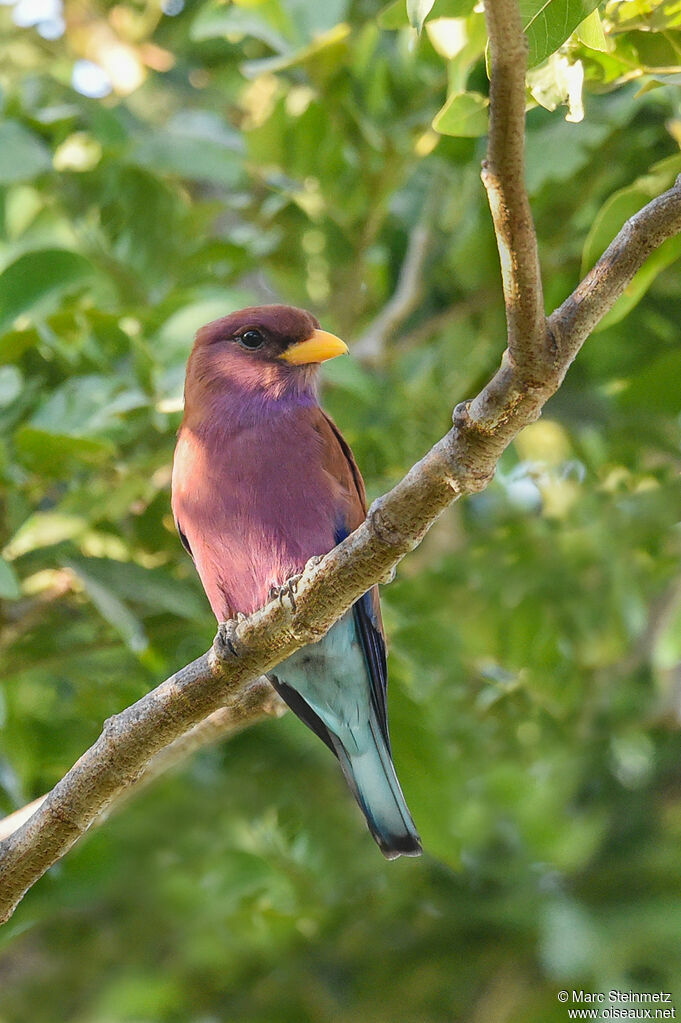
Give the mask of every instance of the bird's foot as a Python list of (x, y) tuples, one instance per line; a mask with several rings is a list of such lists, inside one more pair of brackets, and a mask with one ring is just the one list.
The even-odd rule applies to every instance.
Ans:
[(387, 520), (383, 510), (383, 506), (384, 502), (383, 498), (378, 498), (372, 502), (368, 511), (367, 516), (369, 522), (374, 532), (380, 541), (389, 546), (393, 545), (397, 538), (394, 526)]
[(236, 621), (233, 619), (219, 623), (217, 632), (213, 642), (213, 648), (219, 661), (227, 661), (238, 657), (236, 632), (239, 621), (238, 616)]
[(295, 594), (302, 575), (295, 575), (289, 579), (280, 587), (274, 585), (270, 588), (268, 600), (278, 599), (280, 604), (283, 606), (284, 598), (287, 597), (294, 612), (296, 608)]

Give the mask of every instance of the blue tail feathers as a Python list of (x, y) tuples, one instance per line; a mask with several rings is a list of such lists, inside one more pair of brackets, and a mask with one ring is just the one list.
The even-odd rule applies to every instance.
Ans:
[(392, 859), (400, 855), (417, 856), (422, 851), (419, 837), (403, 796), (391, 759), (387, 724), (385, 650), (377, 609), (368, 595), (336, 623), (321, 640), (301, 649), (282, 662), (269, 677), (281, 696), (291, 708), (336, 754), (347, 782), (366, 818), (369, 830), (386, 858)]
[(422, 851), (421, 841), (403, 795), (381, 730), (377, 725), (372, 711), (370, 718), (371, 742), (361, 753), (349, 753), (332, 733), (331, 738), (347, 782), (365, 816), (370, 831), (386, 859), (393, 859), (401, 855), (418, 856)]

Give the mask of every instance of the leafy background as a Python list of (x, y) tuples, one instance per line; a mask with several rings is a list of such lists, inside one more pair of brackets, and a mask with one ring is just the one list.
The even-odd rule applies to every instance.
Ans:
[[(681, 243), (673, 239), (653, 257), (585, 349), (541, 420), (518, 438), (488, 490), (449, 511), (382, 594), (391, 648), (391, 722), (399, 774), (427, 848), (423, 859), (386, 864), (377, 852), (327, 750), (291, 716), (255, 727), (160, 780), (79, 846), (32, 891), (0, 935), (0, 1023), (170, 1023), (346, 1021), (545, 1023), (567, 1019), (559, 988), (669, 990), (681, 1002), (681, 773), (680, 397)], [(326, 369), (325, 402), (353, 446), (373, 497), (386, 489), (447, 429), (452, 405), (477, 391), (497, 365), (505, 338), (497, 256), (479, 176), (487, 114), (484, 20), (470, 0), (381, 4), (366, 0), (240, 0), (236, 3), (22, 0), (0, 6), (0, 650), (0, 810), (8, 812), (49, 788), (96, 737), (103, 721), (209, 646), (215, 624), (168, 513), (170, 467), (186, 357), (197, 326), (248, 302), (285, 300), (311, 308), (359, 353)], [(528, 185), (538, 227), (548, 308), (560, 303), (629, 215), (681, 171), (681, 13), (671, 1), (523, 0), (532, 67), (528, 77)], [(367, 346), (365, 332), (388, 301), (416, 230), (427, 240), (417, 301), (383, 346)]]

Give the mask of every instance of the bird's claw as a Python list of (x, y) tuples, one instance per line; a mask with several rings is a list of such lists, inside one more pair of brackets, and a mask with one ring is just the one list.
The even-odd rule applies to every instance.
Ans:
[(269, 600), (279, 599), (279, 604), (283, 606), (284, 598), (288, 597), (291, 607), (295, 612), (296, 608), (295, 594), (302, 575), (296, 575), (289, 579), (280, 587), (274, 585), (270, 587), (269, 596)]
[(223, 661), (238, 657), (238, 652), (236, 644), (236, 633), (238, 618), (237, 621), (231, 620), (219, 623), (217, 632), (213, 642), (213, 647), (218, 660)]

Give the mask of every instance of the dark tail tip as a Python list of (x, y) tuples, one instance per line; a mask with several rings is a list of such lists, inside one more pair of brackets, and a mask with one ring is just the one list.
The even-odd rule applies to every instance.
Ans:
[(395, 859), (402, 855), (413, 857), (420, 856), (423, 852), (420, 838), (416, 832), (405, 832), (401, 834), (395, 835), (378, 834), (372, 830), (372, 834), (380, 849), (385, 858), (389, 860)]

